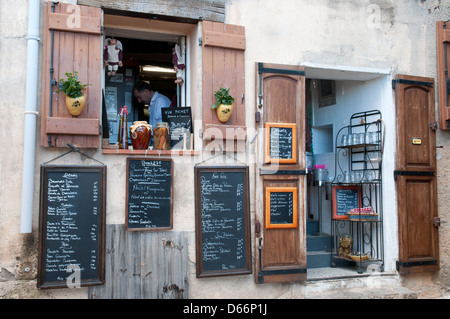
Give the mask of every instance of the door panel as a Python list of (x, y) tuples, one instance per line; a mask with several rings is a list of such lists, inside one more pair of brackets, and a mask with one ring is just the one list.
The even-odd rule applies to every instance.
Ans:
[[(255, 193), (256, 219), (256, 243), (255, 278), (257, 283), (294, 282), (306, 280), (306, 236), (305, 197), (306, 177), (304, 173), (305, 165), (305, 80), (303, 68), (298, 66), (268, 64), (257, 63), (256, 68), (257, 112), (261, 113), (261, 121), (256, 123), (256, 128), (259, 129), (258, 145), (256, 149), (257, 165), (257, 171)], [(265, 122), (284, 123), (295, 123), (297, 128), (297, 163), (283, 164), (265, 164), (264, 157), (264, 126)], [(290, 228), (266, 228), (269, 223), (264, 213), (266, 208), (266, 191), (267, 187), (281, 187), (290, 188), (294, 187), (298, 190), (297, 197), (297, 213), (296, 227)]]
[(394, 174), (397, 185), (398, 217), (399, 223), (399, 259), (397, 263), (397, 268), (400, 273), (411, 273), (437, 271), (439, 267), (438, 229), (434, 222), (437, 215), (437, 189), (435, 173), (436, 169), (436, 149), (435, 132), (430, 125), (434, 120), (434, 80), (430, 78), (415, 77), (400, 75), (394, 81), (396, 99), (397, 147), (396, 170)]

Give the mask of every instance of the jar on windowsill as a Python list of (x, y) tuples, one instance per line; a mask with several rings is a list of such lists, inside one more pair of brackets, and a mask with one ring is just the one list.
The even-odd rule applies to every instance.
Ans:
[(156, 127), (154, 128), (153, 137), (153, 149), (162, 150), (169, 150), (170, 148), (170, 139), (168, 123), (166, 122), (158, 122), (157, 124), (156, 122)]
[(145, 121), (134, 121), (132, 126), (130, 126), (130, 135), (133, 148), (137, 150), (148, 149), (149, 144), (152, 134), (152, 127)]

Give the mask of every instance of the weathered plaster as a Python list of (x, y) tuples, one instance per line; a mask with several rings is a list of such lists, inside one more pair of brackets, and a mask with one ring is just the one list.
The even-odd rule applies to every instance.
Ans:
[[(246, 115), (251, 139), (254, 135), (255, 81), (255, 61), (285, 64), (316, 64), (345, 69), (366, 69), (390, 70), (392, 76), (399, 73), (436, 77), (435, 21), (447, 20), (450, 15), (450, 0), (436, 0), (429, 1), (357, 0), (289, 0), (277, 1), (255, 0), (227, 0), (226, 5), (226, 23), (244, 25), (246, 32)], [(37, 248), (39, 200), (39, 166), (66, 151), (39, 147), (40, 115), (37, 129), (33, 235), (19, 234), (22, 170), (26, 56), (27, 0), (0, 1), (0, 106), (3, 115), (0, 119), (1, 152), (0, 165), (0, 298), (87, 298), (87, 289), (42, 291), (36, 289)], [(352, 280), (298, 284), (255, 285), (253, 275), (198, 280), (195, 276), (195, 236), (193, 182), (193, 165), (204, 158), (184, 159), (175, 165), (174, 231), (189, 231), (190, 298), (306, 298), (342, 288), (364, 290), (368, 283), (363, 280)], [(418, 275), (399, 278), (394, 272), (382, 281), (386, 287), (404, 286), (415, 291), (425, 290), (417, 297), (439, 297), (439, 293), (447, 292), (450, 285), (450, 218), (448, 193), (450, 168), (449, 157), (450, 137), (448, 132), (437, 131), (437, 144), (445, 147), (438, 150), (438, 202), (441, 219), (440, 242), (441, 272), (434, 275)], [(85, 152), (108, 166), (107, 224), (124, 223), (125, 191), (125, 156), (102, 155), (101, 150)], [(188, 38), (191, 48), (191, 104), (198, 119), (201, 115), (201, 50), (197, 44), (201, 29), (192, 31)], [(389, 136), (386, 152), (392, 156), (385, 161), (388, 175), (394, 167), (395, 145), (394, 108), (391, 92), (385, 92), (385, 112), (388, 116)], [(394, 207), (389, 214), (393, 214), (386, 236), (389, 246), (396, 246), (396, 213)], [(57, 163), (89, 164), (89, 160), (84, 159), (77, 154), (70, 154)], [(255, 144), (249, 144), (249, 164), (252, 170), (250, 180), (254, 180), (253, 155)], [(389, 256), (390, 261), (395, 260), (397, 250), (393, 248)], [(390, 184), (393, 195), (389, 202), (395, 202), (395, 192)], [(195, 134), (196, 145), (201, 139)], [(252, 201), (252, 220), (255, 209)]]

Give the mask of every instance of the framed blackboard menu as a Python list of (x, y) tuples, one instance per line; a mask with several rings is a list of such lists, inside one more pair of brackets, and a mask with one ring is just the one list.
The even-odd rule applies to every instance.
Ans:
[(251, 264), (250, 231), (249, 176), (248, 166), (233, 167), (195, 167), (196, 224), (196, 241), (197, 277), (209, 277), (216, 276), (248, 274), (252, 272)]
[(129, 231), (138, 231), (142, 230), (155, 231), (172, 229), (173, 225), (173, 218), (172, 205), (173, 193), (172, 188), (173, 164), (171, 159), (153, 158), (134, 158), (127, 158), (126, 197), (126, 226)]
[(182, 150), (191, 149), (191, 134), (193, 131), (192, 126), (192, 122), (191, 107), (174, 107), (170, 108), (162, 108), (162, 121), (167, 122), (169, 126), (170, 136), (170, 145), (171, 149), (178, 149)]
[(297, 164), (297, 129), (295, 123), (265, 123), (265, 163), (293, 164)]
[(298, 203), (297, 199), (298, 195), (298, 187), (266, 187), (265, 192), (265, 225), (267, 229), (276, 228), (297, 228), (298, 224), (298, 218), (297, 211)]
[(39, 288), (69, 288), (104, 284), (105, 276), (105, 226), (106, 190), (106, 166), (41, 166), (40, 195), (39, 245), (38, 272), (37, 284)]
[(348, 219), (346, 213), (350, 211), (351, 209), (361, 207), (361, 191), (359, 186), (355, 185), (351, 185), (349, 186), (333, 186), (332, 189), (333, 213), (333, 219)]

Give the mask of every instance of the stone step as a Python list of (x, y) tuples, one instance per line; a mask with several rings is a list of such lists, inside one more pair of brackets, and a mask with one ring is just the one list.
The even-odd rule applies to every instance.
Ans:
[(316, 234), (312, 235), (307, 235), (307, 252), (312, 251), (316, 251), (331, 250), (332, 244), (332, 240), (330, 235), (326, 234)]
[(307, 252), (307, 267), (308, 269), (317, 268), (330, 267), (331, 261), (331, 255), (330, 251), (313, 251), (311, 252)]

